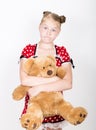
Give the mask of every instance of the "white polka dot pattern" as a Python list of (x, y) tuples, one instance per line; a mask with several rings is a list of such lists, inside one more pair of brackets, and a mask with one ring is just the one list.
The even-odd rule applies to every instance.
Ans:
[(61, 64), (65, 62), (69, 62), (70, 61), (70, 57), (65, 47), (64, 46), (60, 47), (56, 45), (55, 47), (56, 49), (56, 59), (57, 63), (56, 64), (57, 66), (61, 66)]
[(28, 58), (35, 55), (36, 45), (35, 43), (34, 45), (28, 44), (23, 50), (21, 55), (24, 55), (22, 56)]

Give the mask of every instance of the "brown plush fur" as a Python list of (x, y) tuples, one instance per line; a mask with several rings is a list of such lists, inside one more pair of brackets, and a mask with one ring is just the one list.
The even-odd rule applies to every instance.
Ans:
[[(63, 95), (62, 96), (61, 92), (42, 92), (38, 94), (38, 95), (31, 98), (30, 98), (28, 106), (27, 111), (26, 113), (22, 115), (21, 119), (20, 119), (22, 127), (26, 128), (26, 130), (37, 130), (42, 123), (42, 122), (45, 116), (46, 117), (51, 115), (52, 116), (58, 114), (60, 115), (66, 120), (70, 123), (74, 125), (80, 124), (80, 123), (84, 121), (86, 116), (87, 116), (87, 112), (85, 108), (81, 107), (73, 107), (70, 103), (65, 101)], [(61, 67), (56, 67), (56, 65), (55, 58), (51, 56), (43, 57), (43, 58), (41, 57), (33, 59), (31, 58), (26, 61), (25, 64), (24, 69), (25, 67), (25, 71), (28, 75), (33, 76), (51, 77), (57, 75), (61, 78), (63, 78), (66, 73), (66, 71)], [(14, 100), (19, 100), (23, 98), (26, 94), (28, 90), (31, 87), (19, 85), (17, 88), (15, 88), (12, 94)]]

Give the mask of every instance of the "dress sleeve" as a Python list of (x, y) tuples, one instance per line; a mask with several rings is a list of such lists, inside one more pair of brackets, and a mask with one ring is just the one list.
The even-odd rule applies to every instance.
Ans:
[(71, 61), (70, 60), (70, 58), (69, 54), (64, 46), (60, 47), (59, 51), (59, 55), (62, 62), (62, 63), (67, 62)]
[(28, 58), (35, 55), (36, 48), (36, 44), (33, 45), (29, 44), (27, 45), (23, 48), (23, 49), (21, 53), (20, 59), (23, 58)]
[(73, 65), (73, 60), (74, 59), (70, 58), (70, 56), (65, 47), (63, 45), (61, 48), (60, 54), (62, 63), (66, 62), (70, 62), (73, 68), (75, 68), (74, 63)]
[(71, 62), (73, 69), (74, 67), (74, 66), (72, 58), (70, 58), (70, 56), (68, 52), (64, 46), (58, 47), (60, 46), (56, 46), (56, 52), (57, 58), (56, 56), (57, 66), (61, 66), (61, 64), (67, 62)]

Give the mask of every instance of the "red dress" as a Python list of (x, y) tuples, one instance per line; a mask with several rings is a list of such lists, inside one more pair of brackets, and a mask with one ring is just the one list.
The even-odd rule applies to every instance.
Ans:
[[(69, 55), (65, 47), (63, 46), (59, 47), (61, 46), (53, 45), (55, 46), (56, 54), (56, 58), (55, 56), (56, 60), (56, 64), (57, 66), (61, 66), (62, 64), (62, 63), (66, 62), (70, 62), (71, 60)], [(36, 54), (37, 44), (32, 44), (34, 45), (28, 44), (22, 51), (20, 58), (23, 58), (36, 57)], [(45, 117), (42, 123), (54, 123), (59, 122), (64, 120), (64, 118), (63, 117), (59, 115), (54, 115), (56, 116), (46, 117)], [(22, 117), (22, 114), (25, 114), (27, 110), (29, 98), (29, 97), (28, 93), (25, 98), (25, 103), (24, 108), (21, 115)]]

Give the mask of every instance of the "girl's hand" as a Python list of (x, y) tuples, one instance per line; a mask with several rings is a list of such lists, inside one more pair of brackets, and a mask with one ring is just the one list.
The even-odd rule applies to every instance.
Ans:
[(32, 97), (33, 97), (39, 94), (40, 92), (40, 91), (37, 87), (33, 87), (29, 89), (28, 92), (29, 96)]

